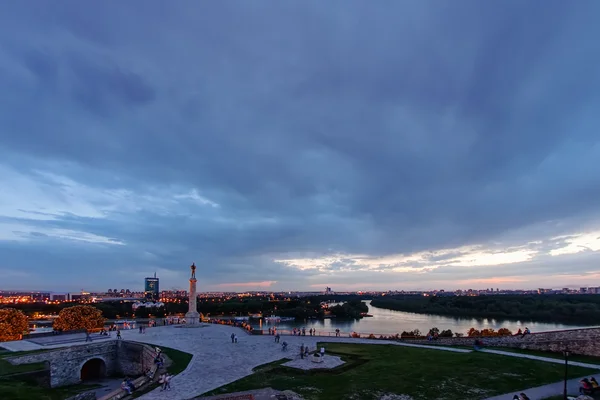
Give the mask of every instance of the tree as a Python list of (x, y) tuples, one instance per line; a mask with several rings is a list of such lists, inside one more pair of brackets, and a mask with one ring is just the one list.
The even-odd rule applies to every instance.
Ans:
[(6, 308), (4, 309), (0, 309), (0, 341), (20, 340), (23, 334), (28, 332), (28, 318), (20, 311), (13, 308)]
[(444, 330), (440, 333), (439, 334), (440, 337), (453, 337), (453, 333), (449, 328), (448, 330)]
[(500, 328), (497, 333), (499, 337), (500, 336), (511, 336), (512, 334), (512, 333), (509, 329), (505, 328)]
[(105, 318), (102, 315), (102, 311), (94, 307), (85, 305), (74, 306), (62, 309), (53, 324), (54, 329), (66, 331), (83, 329), (90, 330), (104, 327)]

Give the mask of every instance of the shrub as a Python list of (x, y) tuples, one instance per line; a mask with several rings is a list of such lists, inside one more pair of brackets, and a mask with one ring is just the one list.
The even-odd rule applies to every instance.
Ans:
[(62, 309), (54, 322), (53, 327), (56, 329), (65, 331), (82, 329), (91, 330), (103, 327), (105, 321), (100, 310), (94, 307), (85, 305), (80, 305)]
[(453, 335), (453, 333), (452, 331), (448, 329), (449, 330), (444, 330), (440, 333), (439, 334), (440, 337), (450, 337), (450, 339)]
[(480, 336), (480, 332), (474, 328), (470, 328), (468, 332), (467, 331), (467, 336), (472, 337), (476, 336)]
[(351, 336), (353, 338), (359, 338), (361, 337), (360, 334), (359, 334), (355, 332), (353, 332)]
[(512, 334), (512, 333), (509, 329), (505, 328), (501, 328), (497, 331), (497, 335), (500, 336), (511, 336)]
[(375, 335), (373, 334), (369, 334), (368, 339), (376, 339)]
[(487, 337), (496, 336), (496, 331), (495, 333), (494, 329), (486, 328), (482, 330), (481, 329), (480, 335), (483, 336)]
[(8, 341), (21, 339), (22, 335), (28, 333), (28, 319), (21, 311), (13, 308), (7, 308), (3, 309), (0, 309), (0, 341)]
[(455, 335), (455, 337), (460, 338), (458, 337), (462, 337), (465, 335), (462, 333), (456, 332)]

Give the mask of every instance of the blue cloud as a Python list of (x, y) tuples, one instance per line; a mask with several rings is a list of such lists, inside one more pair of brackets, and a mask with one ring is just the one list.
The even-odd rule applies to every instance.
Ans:
[[(498, 250), (524, 246), (535, 255), (517, 265), (531, 269), (521, 286), (568, 268), (571, 256), (579, 274), (594, 272), (597, 252), (550, 257), (549, 252), (566, 244), (551, 237), (599, 231), (600, 176), (595, 166), (600, 156), (599, 109), (600, 78), (596, 20), (600, 6), (592, 1), (572, 5), (552, 0), (539, 5), (511, 0), (494, 6), (470, 0), (458, 6), (436, 1), (368, 7), (360, 2), (209, 4), (187, 1), (168, 6), (151, 1), (113, 5), (66, 1), (59, 4), (7, 4), (0, 19), (0, 179), (7, 190), (0, 193), (0, 272), (4, 271), (6, 287), (22, 287), (22, 275), (7, 272), (26, 269), (39, 278), (27, 280), (31, 286), (102, 289), (123, 284), (140, 286), (140, 277), (157, 269), (163, 272), (168, 286), (183, 286), (190, 261), (200, 264), (206, 289), (230, 282), (273, 282), (273, 289), (307, 288), (322, 284), (409, 287), (455, 284), (452, 275), (464, 281), (507, 276), (517, 264), (491, 265), (483, 259)], [(456, 255), (482, 258), (480, 267), (445, 265)]]

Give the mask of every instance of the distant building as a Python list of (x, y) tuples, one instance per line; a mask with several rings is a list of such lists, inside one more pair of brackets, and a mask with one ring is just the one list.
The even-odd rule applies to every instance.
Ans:
[(145, 296), (146, 300), (153, 301), (158, 301), (160, 297), (159, 284), (159, 278), (157, 278), (155, 272), (154, 277), (149, 277), (145, 278)]
[(71, 297), (70, 293), (62, 294), (56, 294), (52, 293), (51, 295), (50, 293), (50, 300), (53, 301), (63, 301), (63, 302), (72, 300), (71, 299)]

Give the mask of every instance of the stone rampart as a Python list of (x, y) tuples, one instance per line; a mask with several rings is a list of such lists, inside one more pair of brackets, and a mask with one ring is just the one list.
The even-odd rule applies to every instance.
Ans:
[[(4, 358), (13, 364), (24, 364), (40, 362), (48, 362), (50, 372), (50, 387), (57, 387), (80, 383), (84, 366), (89, 360), (95, 360), (96, 367), (103, 376), (128, 376), (132, 377), (144, 374), (152, 367), (154, 358), (154, 349), (148, 345), (120, 340), (107, 340), (99, 343), (92, 343), (54, 349), (46, 351)], [(171, 361), (165, 357), (166, 363)]]
[[(156, 353), (155, 349), (150, 346), (135, 342), (119, 341), (118, 358), (120, 373), (126, 376), (138, 376), (146, 373), (151, 369), (154, 364), (154, 360)], [(170, 361), (163, 353), (163, 357), (166, 365), (170, 365)]]
[[(581, 329), (576, 329), (556, 331), (533, 333), (522, 336), (518, 335), (494, 337), (483, 337), (481, 338), (485, 346), (490, 347), (496, 347), (515, 348), (542, 351), (562, 352), (567, 349), (574, 354), (596, 356), (600, 356), (600, 328), (585, 328)], [(429, 342), (423, 339), (402, 339), (403, 342), (411, 343), (445, 345), (454, 345), (473, 346), (476, 337), (444, 338), (441, 337), (436, 340)]]

